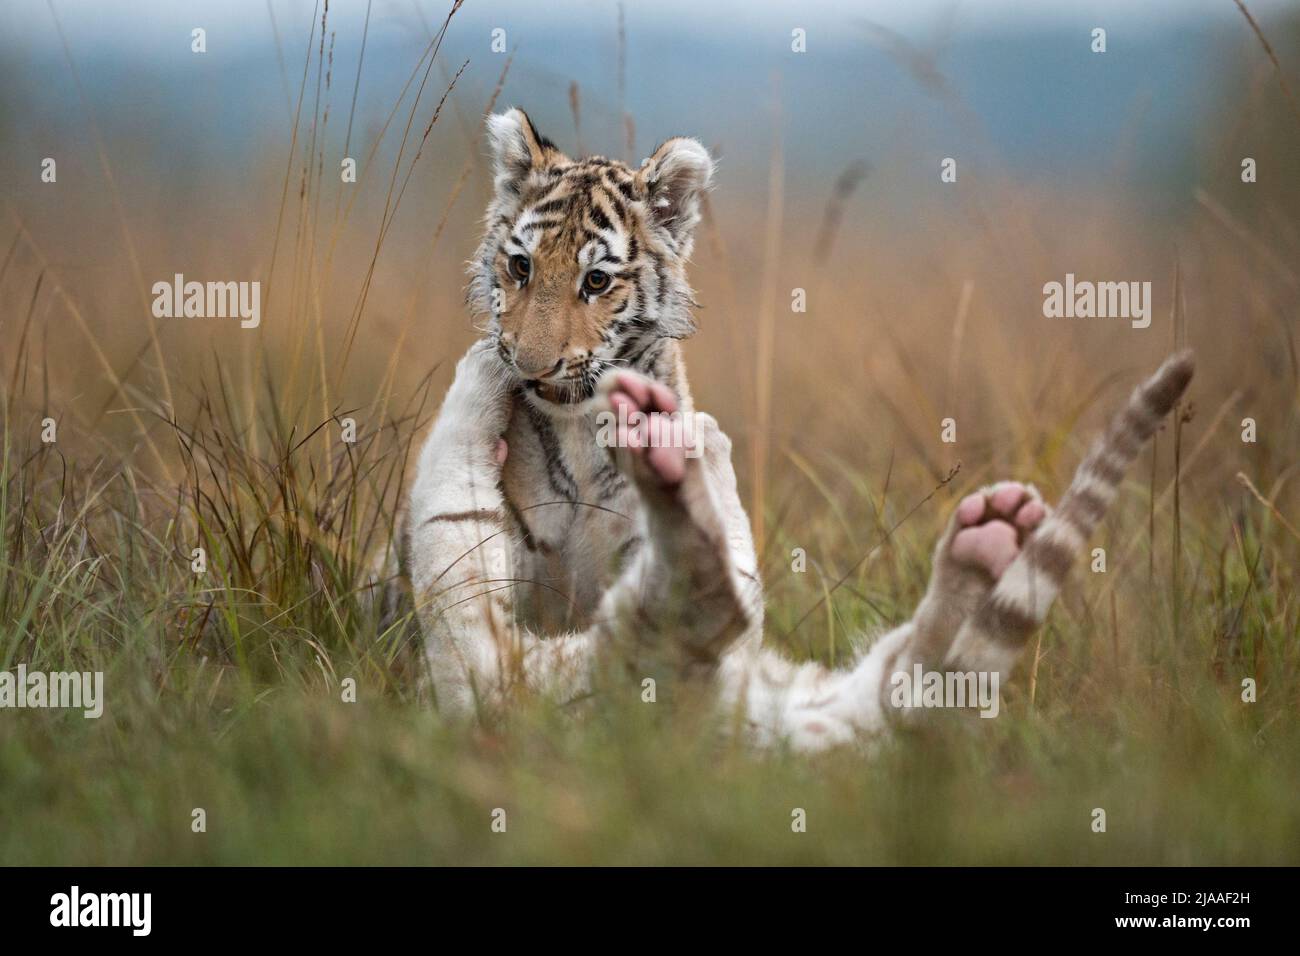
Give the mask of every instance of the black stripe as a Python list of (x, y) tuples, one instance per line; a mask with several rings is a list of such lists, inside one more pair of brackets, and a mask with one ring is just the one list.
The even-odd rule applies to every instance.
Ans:
[(529, 403), (524, 402), (528, 411), (529, 421), (537, 435), (545, 458), (549, 483), (553, 491), (561, 498), (574, 503), (578, 500), (578, 489), (576, 481), (564, 463), (558, 439), (548, 419)]
[(1032, 537), (1026, 546), (1024, 556), (1026, 561), (1033, 567), (1047, 574), (1059, 586), (1065, 579), (1066, 575), (1075, 558), (1073, 550), (1057, 540), (1039, 534)]
[(1156, 416), (1162, 418), (1171, 410), (1184, 390), (1190, 378), (1189, 374), (1170, 374), (1150, 382), (1144, 390), (1143, 397), (1149, 410)]
[(1095, 528), (1105, 514), (1107, 505), (1091, 488), (1070, 488), (1058, 511), (1081, 531), (1086, 534)]
[(509, 498), (502, 495), (509, 514), (519, 529), (522, 542), (528, 551), (537, 551), (539, 544), (518, 508)]
[(1120, 415), (1113, 421), (1104, 438), (1104, 444), (1127, 462), (1132, 461), (1140, 451), (1144, 440), (1142, 435), (1133, 433), (1124, 416)]
[(571, 197), (566, 196), (553, 199), (550, 199), (530, 207), (530, 212), (539, 215), (545, 215), (554, 212), (567, 212)]
[[(537, 199), (536, 202), (540, 204), (544, 204), (552, 200), (554, 196), (566, 187), (567, 181), (560, 179), (555, 179)], [(571, 194), (567, 193), (557, 198), (566, 202), (571, 198)]]
[(1016, 606), (991, 599), (984, 604), (976, 615), (975, 625), (995, 643), (1007, 647), (1021, 647), (1041, 623), (1035, 619), (1027, 612)]
[(583, 223), (582, 229), (580, 247), (584, 247), (592, 243), (597, 243), (600, 247), (599, 251), (602, 257), (609, 246), (609, 237), (605, 234), (594, 232)]
[(1088, 458), (1080, 469), (1081, 473), (1086, 473), (1111, 486), (1118, 486), (1124, 475), (1124, 467), (1115, 461), (1111, 455), (1099, 451)]
[(619, 192), (630, 202), (635, 202), (639, 201), (630, 182), (622, 180), (618, 180), (615, 185)]
[(445, 522), (478, 521), (486, 521), (496, 523), (501, 521), (500, 513), (493, 509), (479, 509), (471, 511), (453, 512), (436, 514), (428, 519), (426, 523)]
[(1131, 404), (1125, 408), (1122, 418), (1124, 424), (1132, 433), (1144, 441), (1154, 433), (1160, 422), (1159, 418), (1150, 410), (1139, 405)]
[(603, 210), (597, 204), (593, 204), (586, 210), (596, 228), (601, 231), (606, 232), (613, 232), (613, 225)]
[(628, 560), (638, 552), (645, 543), (644, 539), (639, 536), (632, 536), (617, 549), (613, 560), (614, 570), (618, 571), (625, 567)]
[(530, 233), (540, 229), (545, 229), (556, 228), (564, 225), (566, 221), (562, 218), (552, 218), (535, 220), (525, 225), (515, 227), (525, 233)]
[(626, 489), (626, 481), (621, 473), (606, 459), (601, 464), (593, 479), (597, 487), (597, 503), (602, 503), (612, 498)]
[(622, 227), (625, 229), (629, 226), (629, 212), (625, 204), (612, 193), (605, 189), (600, 189), (596, 194), (606, 202), (615, 215)]

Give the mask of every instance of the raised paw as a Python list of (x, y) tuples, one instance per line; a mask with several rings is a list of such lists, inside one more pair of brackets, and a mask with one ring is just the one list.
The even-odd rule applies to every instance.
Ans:
[(687, 448), (678, 425), (679, 402), (669, 387), (633, 372), (619, 371), (613, 373), (602, 383), (614, 420), (613, 446), (627, 454), (616, 456), (624, 469), (630, 467), (636, 480), (668, 490), (678, 488), (685, 477)]
[(956, 514), (957, 530), (951, 542), (951, 556), (959, 563), (980, 568), (996, 581), (1017, 556), (1028, 534), (1035, 530), (1047, 514), (1047, 507), (1034, 487), (1016, 482), (1001, 482), (965, 497), (958, 505)]

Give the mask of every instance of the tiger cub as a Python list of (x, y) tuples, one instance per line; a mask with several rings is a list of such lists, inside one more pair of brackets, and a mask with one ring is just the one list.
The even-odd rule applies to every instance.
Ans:
[(503, 708), (517, 693), (536, 692), (563, 702), (584, 698), (611, 680), (638, 692), (645, 674), (668, 676), (710, 688), (755, 740), (812, 749), (843, 743), (907, 717), (891, 698), (892, 679), (915, 666), (1006, 674), (1047, 613), (1075, 556), (1081, 553), (1135, 456), (1186, 388), (1193, 370), (1190, 352), (1173, 356), (1140, 388), (1089, 453), (1054, 512), (1030, 485), (1002, 482), (962, 499), (936, 549), (931, 582), (912, 619), (875, 640), (848, 669), (794, 663), (762, 645), (762, 591), (748, 521), (738, 497), (729, 441), (712, 417), (694, 410), (678, 342), (694, 331), (686, 264), (714, 164), (695, 139), (670, 138), (635, 170), (613, 159), (568, 159), (517, 109), (488, 118), (495, 181), (483, 239), (471, 263), (470, 306), (488, 317), (485, 336), (465, 354), (421, 454), (407, 509), (405, 554), (438, 705), (451, 714)]

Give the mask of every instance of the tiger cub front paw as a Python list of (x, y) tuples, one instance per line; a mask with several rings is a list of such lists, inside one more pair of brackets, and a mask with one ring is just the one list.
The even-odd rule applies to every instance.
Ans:
[(667, 386), (632, 371), (615, 371), (602, 378), (599, 391), (607, 403), (609, 418), (602, 424), (601, 441), (611, 447), (618, 466), (643, 488), (674, 492), (680, 487), (686, 474), (686, 461), (690, 444), (684, 437), (677, 396)]

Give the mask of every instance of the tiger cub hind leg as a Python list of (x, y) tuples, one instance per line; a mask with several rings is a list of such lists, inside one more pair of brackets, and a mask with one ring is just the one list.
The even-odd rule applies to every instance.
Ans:
[(1126, 472), (1184, 393), (1194, 374), (1194, 357), (1188, 349), (1169, 357), (1152, 376), (1138, 386), (1085, 456), (1055, 509), (1041, 520), (975, 613), (962, 624), (948, 651), (945, 666), (997, 671), (1005, 676), (1046, 617), (1071, 567), (1085, 550), (1088, 540), (1117, 494)]
[(740, 709), (746, 726), (760, 742), (787, 740), (798, 749), (820, 749), (919, 720), (933, 708), (969, 710), (974, 699), (981, 716), (997, 716), (997, 692), (1037, 629), (1043, 624), (1072, 564), (1085, 552), (1087, 542), (1117, 493), (1128, 468), (1185, 391), (1193, 375), (1193, 356), (1185, 351), (1172, 356), (1137, 388), (1084, 458), (1056, 508), (1048, 509), (1030, 486), (1011, 483), (998, 484), (960, 502), (936, 551), (932, 581), (913, 618), (876, 639), (849, 670), (831, 671), (812, 663), (796, 665), (764, 647), (746, 655), (732, 655), (723, 701)]
[(1003, 682), (1030, 639), (1043, 623), (1069, 572), (1118, 491), (1126, 471), (1184, 392), (1195, 369), (1190, 351), (1171, 356), (1151, 377), (1139, 385), (1084, 458), (1056, 509), (1050, 511), (1030, 488), (1012, 483), (999, 485), (961, 501), (936, 553), (931, 586), (913, 618), (911, 638), (889, 670), (908, 670), (919, 664), (927, 671), (995, 675)]
[(1025, 537), (1034, 530), (1046, 515), (1047, 507), (1035, 488), (1008, 480), (967, 496), (959, 503), (953, 518), (954, 530), (949, 551), (949, 558), (964, 570), (977, 572), (996, 580), (1018, 554)]
[(912, 619), (914, 631), (908, 663), (920, 662), (928, 666), (939, 666), (961, 625), (985, 602), (1003, 573), (1017, 558), (1025, 542), (1051, 511), (1034, 486), (1005, 480), (982, 488), (960, 500), (935, 548), (930, 583)]

